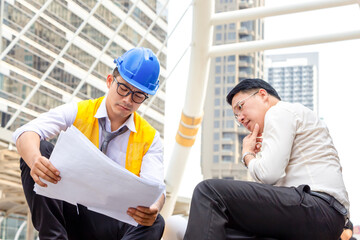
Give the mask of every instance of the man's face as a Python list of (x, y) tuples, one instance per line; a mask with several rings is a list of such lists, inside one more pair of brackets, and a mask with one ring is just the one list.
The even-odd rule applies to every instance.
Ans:
[[(132, 94), (125, 96), (118, 95), (118, 91), (121, 93), (122, 89), (126, 91), (129, 89), (134, 92), (142, 93), (143, 92), (134, 87), (125, 81), (121, 76), (117, 76), (114, 81), (113, 75), (108, 75), (107, 80), (107, 86), (109, 89), (106, 105), (108, 113), (110, 119), (120, 118), (126, 120), (130, 114), (134, 112), (140, 107), (141, 103), (137, 103), (132, 100)], [(120, 90), (117, 91), (118, 87)]]
[(267, 92), (263, 89), (255, 90), (247, 92), (240, 92), (235, 95), (232, 100), (232, 106), (235, 117), (237, 121), (250, 131), (252, 132), (256, 123), (258, 123), (260, 128), (259, 133), (263, 133), (264, 121), (265, 115), (267, 110), (266, 105), (266, 101), (268, 97)]

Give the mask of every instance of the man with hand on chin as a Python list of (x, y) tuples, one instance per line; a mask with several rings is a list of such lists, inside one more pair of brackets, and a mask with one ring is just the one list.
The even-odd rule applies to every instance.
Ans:
[(283, 102), (273, 87), (261, 79), (245, 79), (233, 88), (227, 96), (227, 101), (232, 107), (237, 122), (247, 128), (251, 133), (243, 139), (242, 161), (256, 182), (216, 179), (205, 180), (196, 187), (193, 194), (187, 230), (184, 239), (227, 239), (228, 229), (237, 229), (238, 239), (258, 239), (262, 237), (281, 239), (315, 239), (338, 240), (348, 217), (349, 203), (348, 197), (343, 180), (339, 158), (326, 125), (320, 120), (314, 112), (300, 104)]
[[(52, 138), (73, 125), (77, 128), (97, 147), (113, 161), (139, 177), (163, 184), (163, 148), (159, 133), (144, 119), (136, 112), (142, 103), (151, 95), (155, 94), (159, 86), (159, 79), (160, 65), (158, 59), (150, 49), (144, 48), (133, 48), (114, 60), (116, 66), (111, 74), (107, 75), (106, 82), (108, 89), (106, 96), (91, 100), (85, 100), (78, 103), (70, 103), (59, 106), (42, 115), (18, 129), (14, 133), (17, 149), (21, 156), (20, 165), (22, 182), (27, 202), (31, 212), (33, 225), (39, 232), (40, 239), (124, 239), (146, 239), (153, 240), (161, 238), (165, 222), (159, 213), (164, 203), (164, 194), (151, 207), (134, 206), (126, 212), (140, 225), (134, 226), (90, 210), (81, 205), (75, 206), (63, 201), (52, 199), (36, 194), (33, 190), (35, 182), (43, 187), (47, 187), (41, 178), (55, 184), (61, 181), (61, 173), (50, 163), (49, 158), (54, 147), (51, 143), (44, 140)], [(113, 187), (121, 188), (124, 183), (114, 182)], [(133, 192), (140, 197), (142, 193)], [(99, 177), (103, 174), (99, 172)]]

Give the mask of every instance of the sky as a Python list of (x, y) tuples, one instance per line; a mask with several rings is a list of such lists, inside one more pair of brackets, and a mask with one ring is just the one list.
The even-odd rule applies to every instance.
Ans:
[[(360, 191), (358, 190), (360, 181), (360, 154), (359, 150), (360, 122), (359, 98), (360, 86), (360, 39), (337, 42), (272, 50), (266, 50), (265, 54), (275, 54), (305, 52), (319, 52), (319, 115), (326, 123), (338, 151), (342, 167), (345, 184), (349, 195), (351, 207), (351, 218), (355, 226), (360, 224)], [(348, 6), (273, 17), (265, 18), (265, 40), (271, 40), (297, 38), (321, 34), (339, 33), (354, 30), (360, 31), (360, 8), (358, 4)], [(165, 168), (170, 159), (185, 99), (190, 53), (189, 49), (167, 80), (167, 85), (165, 140)], [(179, 59), (191, 42), (191, 25), (192, 9), (191, 7), (168, 41), (168, 72), (172, 71)], [(190, 197), (196, 184), (202, 180), (200, 165), (200, 160), (201, 128), (192, 149), (186, 165), (178, 196)], [(170, 33), (190, 2), (189, 0), (169, 2), (169, 31)], [(265, 6), (272, 6), (290, 3), (290, 1), (282, 0), (265, 0)], [(291, 3), (306, 2), (303, 0), (292, 0)]]

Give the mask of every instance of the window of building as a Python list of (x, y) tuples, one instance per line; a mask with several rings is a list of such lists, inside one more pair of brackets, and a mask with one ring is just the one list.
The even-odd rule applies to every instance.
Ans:
[(235, 140), (235, 135), (233, 133), (225, 132), (224, 132), (222, 137), (224, 138), (222, 139)]
[(247, 136), (243, 135), (238, 135), (239, 146), (239, 150), (240, 154), (242, 151), (243, 139)]
[(225, 93), (229, 93), (233, 88), (234, 87), (227, 87), (227, 92)]
[(215, 89), (215, 95), (220, 95), (221, 93), (221, 88), (217, 87)]
[(215, 132), (213, 136), (214, 136), (214, 140), (219, 140), (220, 135), (218, 134), (220, 133)]
[(233, 150), (233, 145), (231, 144), (223, 144), (222, 147), (223, 150), (230, 150), (228, 151)]
[(232, 156), (222, 156), (222, 161), (225, 162), (234, 162), (234, 160)]
[(226, 128), (233, 128), (234, 126), (234, 120), (226, 120)]
[(228, 65), (227, 68), (227, 72), (230, 73), (234, 73), (235, 71), (235, 65), (231, 64), (232, 65)]
[(232, 84), (235, 83), (235, 76), (227, 76), (227, 82), (228, 84)]
[(234, 32), (228, 32), (228, 40), (235, 40), (236, 38), (236, 33)]
[(215, 68), (215, 72), (218, 74), (221, 73), (221, 66), (216, 66)]
[(222, 33), (216, 33), (216, 41), (221, 41), (222, 39)]
[(215, 98), (214, 103), (215, 106), (219, 106), (220, 104), (220, 99), (219, 98)]
[(227, 61), (230, 62), (234, 62), (235, 60), (235, 55), (231, 55), (227, 57)]
[(226, 109), (226, 116), (230, 116), (230, 117), (234, 116), (233, 110), (231, 109)]
[(220, 76), (216, 76), (215, 78), (215, 82), (216, 84), (220, 84), (221, 82), (221, 77)]
[(254, 21), (248, 21), (244, 22), (241, 22), (241, 27), (244, 28), (245, 28), (250, 31), (254, 30)]

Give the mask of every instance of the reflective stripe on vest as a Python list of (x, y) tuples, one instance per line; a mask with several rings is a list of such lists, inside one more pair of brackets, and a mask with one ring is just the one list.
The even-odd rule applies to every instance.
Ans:
[[(140, 115), (135, 112), (134, 115), (134, 120), (136, 132), (130, 132), (127, 148), (125, 168), (136, 175), (140, 176), (141, 165), (143, 156), (145, 155), (152, 143), (155, 136), (156, 130), (144, 119)], [(88, 100), (82, 101), (78, 103), (78, 110), (76, 118), (73, 124), (77, 128), (99, 149), (99, 126), (98, 119), (94, 117), (104, 97), (96, 99), (92, 100)]]

